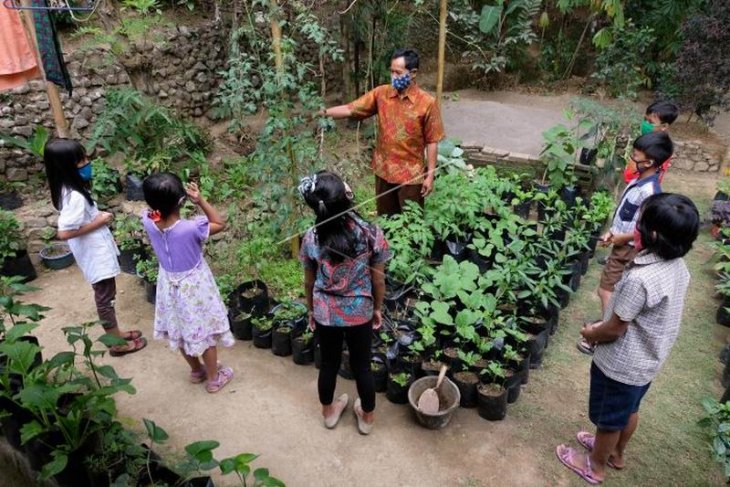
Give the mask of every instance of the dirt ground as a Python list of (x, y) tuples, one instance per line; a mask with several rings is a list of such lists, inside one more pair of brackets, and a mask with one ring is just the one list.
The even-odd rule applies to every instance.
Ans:
[[(543, 368), (532, 373), (519, 401), (510, 407), (506, 421), (493, 423), (480, 419), (475, 410), (459, 409), (447, 429), (436, 432), (423, 429), (416, 422), (408, 406), (393, 405), (382, 395), (378, 395), (376, 428), (369, 438), (358, 435), (351, 410), (333, 432), (322, 427), (317, 400), (315, 367), (294, 365), (290, 358), (280, 358), (240, 340), (232, 349), (221, 350), (221, 360), (235, 369), (234, 382), (218, 395), (207, 394), (202, 386), (187, 383), (187, 367), (180, 356), (166, 348), (165, 343), (151, 340), (146, 350), (124, 358), (105, 358), (123, 377), (132, 377), (137, 394), (117, 397), (123, 423), (140, 431), (142, 418), (151, 418), (170, 433), (169, 446), (179, 451), (189, 442), (211, 438), (219, 441), (218, 459), (245, 451), (262, 455), (256, 465), (270, 467), (272, 474), (286, 481), (288, 486), (390, 485), (409, 486), (541, 486), (582, 485), (578, 478), (560, 465), (553, 454), (556, 443), (570, 442), (578, 428), (590, 428), (586, 412), (589, 360), (574, 349), (579, 321), (593, 317), (598, 303), (594, 290), (601, 269), (594, 261), (581, 289), (561, 316), (562, 326), (548, 347)], [(685, 328), (663, 374), (651, 391), (642, 410), (645, 420), (636, 436), (633, 463), (621, 474), (612, 473), (610, 485), (721, 485), (720, 468), (712, 464), (696, 422), (701, 413), (699, 398), (718, 394), (716, 353), (721, 345), (722, 332), (713, 323), (712, 276), (702, 267), (712, 253), (706, 235), (693, 255), (693, 285), (690, 291)], [(46, 358), (66, 348), (61, 329), (65, 326), (96, 319), (91, 291), (75, 266), (61, 271), (43, 272), (33, 284), (40, 288), (27, 299), (51, 307), (38, 332)], [(143, 289), (135, 276), (123, 275), (118, 278), (118, 314), (124, 328), (138, 328), (151, 338), (154, 308), (144, 300)], [(715, 185), (713, 178), (676, 173), (667, 177), (667, 189), (680, 189), (707, 203)], [(356, 395), (354, 382), (339, 379), (337, 391)], [(218, 485), (234, 485), (233, 479), (221, 479)]]

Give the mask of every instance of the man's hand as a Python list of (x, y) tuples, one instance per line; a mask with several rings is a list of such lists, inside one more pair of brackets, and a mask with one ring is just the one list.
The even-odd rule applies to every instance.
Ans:
[(427, 196), (433, 191), (434, 179), (433, 175), (428, 175), (424, 180), (422, 184), (421, 193), (423, 197)]

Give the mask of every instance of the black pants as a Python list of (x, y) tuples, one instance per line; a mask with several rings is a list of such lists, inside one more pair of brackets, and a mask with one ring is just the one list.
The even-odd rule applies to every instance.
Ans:
[(317, 323), (316, 329), (319, 338), (322, 360), (318, 381), (318, 391), (321, 404), (330, 405), (333, 401), (338, 372), (341, 364), (343, 339), (347, 345), (349, 352), (351, 369), (355, 379), (358, 393), (362, 403), (363, 412), (372, 412), (375, 408), (375, 388), (371, 365), (372, 322), (361, 325), (345, 327), (324, 326)]

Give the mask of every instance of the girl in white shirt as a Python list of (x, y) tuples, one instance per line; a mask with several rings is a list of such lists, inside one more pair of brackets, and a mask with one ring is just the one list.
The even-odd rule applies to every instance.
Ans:
[(45, 144), (44, 162), (54, 207), (60, 211), (58, 223), (58, 238), (67, 241), (77, 263), (86, 279), (94, 288), (96, 306), (99, 319), (106, 332), (126, 340), (128, 344), (110, 347), (111, 356), (119, 356), (138, 351), (145, 347), (147, 342), (139, 330), (123, 332), (118, 327), (114, 305), (116, 294), (116, 277), (120, 271), (117, 257), (119, 253), (108, 226), (114, 217), (111, 213), (99, 211), (90, 194), (90, 183), (92, 176), (92, 167), (84, 148), (79, 142), (68, 139), (52, 139)]

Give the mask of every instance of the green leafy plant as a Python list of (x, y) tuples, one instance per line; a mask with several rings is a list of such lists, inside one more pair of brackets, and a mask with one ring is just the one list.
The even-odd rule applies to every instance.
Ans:
[(121, 191), (121, 186), (120, 175), (118, 171), (110, 166), (102, 159), (96, 159), (92, 162), (93, 168), (92, 193), (96, 200), (107, 200), (117, 194)]
[(706, 398), (702, 401), (702, 405), (708, 415), (699, 421), (699, 425), (708, 429), (710, 434), (710, 451), (714, 459), (724, 467), (724, 473), (727, 478), (730, 478), (730, 402), (720, 403), (716, 400), (711, 398)]
[(390, 379), (401, 387), (407, 387), (411, 379), (411, 375), (405, 372), (401, 372), (396, 374), (390, 374)]
[(108, 90), (106, 97), (106, 107), (95, 123), (89, 143), (90, 147), (102, 146), (111, 154), (122, 152), (126, 155), (125, 166), (128, 172), (142, 177), (151, 172), (169, 169), (173, 163), (190, 158), (196, 153), (207, 153), (211, 146), (210, 139), (204, 131), (191, 122), (182, 120), (171, 113), (168, 109), (154, 103), (140, 93), (130, 88)]
[(130, 214), (122, 214), (115, 219), (114, 226), (113, 235), (117, 244), (121, 250), (140, 250), (144, 244), (144, 229), (142, 225), (141, 220), (138, 216)]
[(46, 142), (50, 139), (50, 133), (47, 128), (41, 125), (39, 125), (34, 128), (32, 135), (27, 139), (4, 134), (0, 134), (0, 139), (11, 146), (15, 146), (28, 152), (40, 159), (42, 159)]
[(157, 258), (153, 252), (149, 252), (147, 257), (138, 259), (136, 263), (136, 269), (137, 273), (142, 279), (151, 284), (156, 284), (158, 279), (159, 265)]
[(25, 249), (24, 237), (22, 236), (20, 224), (14, 214), (10, 211), (0, 210), (0, 264), (11, 258), (16, 257), (19, 253)]
[(542, 179), (544, 185), (548, 180), (552, 187), (558, 189), (572, 186), (576, 183), (575, 166), (578, 151), (583, 146), (574, 131), (562, 124), (558, 124), (543, 132), (543, 137), (545, 142), (540, 155), (546, 166), (546, 169)]

